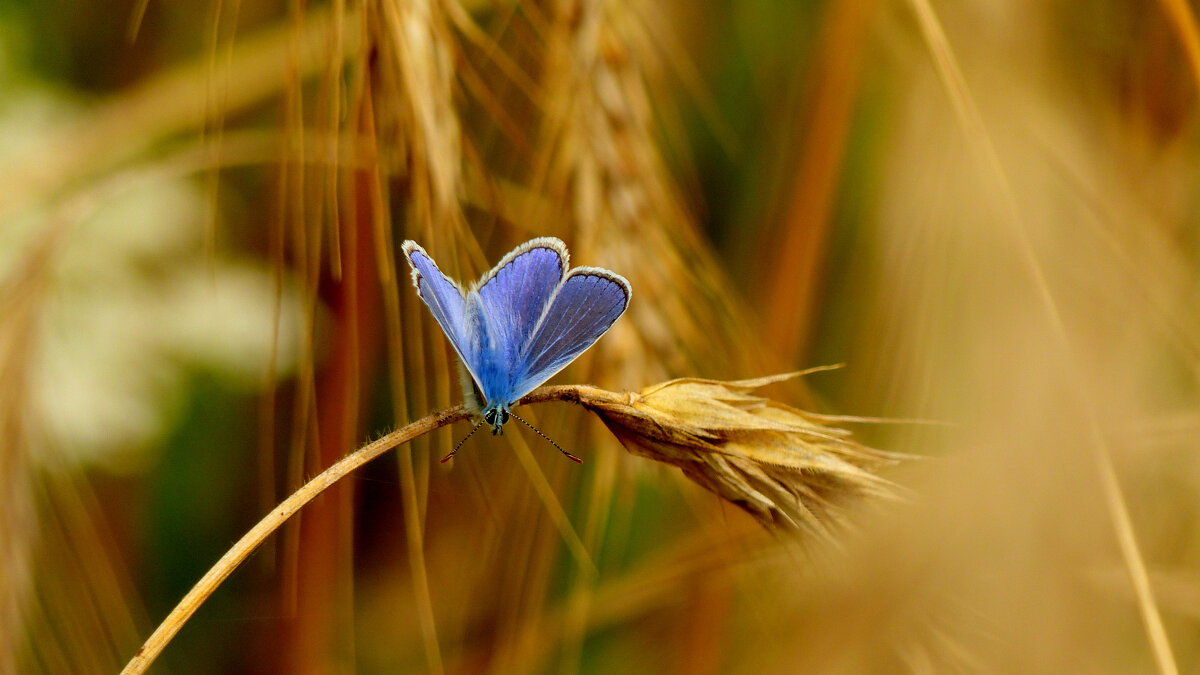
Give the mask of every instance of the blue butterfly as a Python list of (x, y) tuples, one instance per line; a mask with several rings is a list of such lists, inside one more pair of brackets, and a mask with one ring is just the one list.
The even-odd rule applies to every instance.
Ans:
[[(472, 432), (486, 422), (497, 435), (508, 420), (514, 403), (567, 366), (600, 338), (627, 309), (632, 292), (627, 280), (614, 272), (593, 266), (569, 269), (567, 248), (558, 238), (544, 237), (528, 241), (505, 255), (495, 267), (467, 289), (445, 275), (421, 246), (410, 240), (404, 242), (403, 251), (411, 266), (413, 284), (454, 348), (471, 378), (464, 377), (464, 400), (483, 417)], [(575, 461), (581, 461), (560, 447), (563, 453)]]

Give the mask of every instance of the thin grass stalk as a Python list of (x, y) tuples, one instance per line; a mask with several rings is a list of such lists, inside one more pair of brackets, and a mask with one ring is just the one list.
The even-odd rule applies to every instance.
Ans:
[[(14, 420), (5, 419), (0, 429), (4, 434), (5, 448), (0, 460), (0, 502), (3, 506), (6, 520), (5, 525), (0, 531), (0, 549), (4, 568), (0, 572), (0, 667), (7, 672), (19, 672), (18, 659), (25, 633), (29, 629), (27, 607), (32, 586), (32, 570), (33, 542), (37, 539), (38, 521), (33, 499), (27, 459), (13, 427)], [(3, 378), (6, 388), (13, 383), (12, 377), (7, 373)], [(16, 410), (10, 407), (5, 410)]]
[[(650, 303), (633, 303), (628, 323), (614, 327), (614, 337), (583, 358), (601, 358), (613, 374), (658, 379), (711, 366), (717, 353), (733, 372), (758, 367), (754, 341), (730, 293), (730, 287), (667, 167), (658, 144), (656, 106), (669, 105), (657, 90), (664, 88), (656, 32), (672, 30), (670, 24), (647, 26), (647, 15), (656, 13), (654, 3), (618, 0), (594, 0), (586, 3), (558, 2), (546, 42), (544, 88), (546, 93), (539, 151), (527, 183), (548, 196), (555, 211), (554, 219), (569, 223), (574, 248), (603, 265), (622, 270)], [(703, 311), (696, 311), (696, 298), (707, 298)], [(643, 348), (629, 350), (628, 343), (636, 340)]]
[(129, 24), (126, 30), (127, 39), (131, 43), (137, 40), (149, 2), (149, 0), (135, 0), (135, 4), (130, 14)]
[[(289, 15), (292, 25), (282, 58), (285, 66), (279, 78), (283, 83), (283, 121), (277, 160), (278, 169), (274, 215), (278, 218), (283, 247), (290, 245), (296, 273), (303, 286), (305, 325), (296, 398), (293, 403), (292, 425), (286, 459), (285, 490), (292, 491), (302, 484), (306, 459), (306, 450), (317, 445), (319, 426), (316, 407), (317, 389), (315, 366), (315, 317), (318, 310), (319, 271), (315, 269), (319, 254), (312, 253), (311, 237), (305, 226), (303, 168), (294, 158), (302, 155), (305, 144), (296, 140), (303, 127), (303, 110), (298, 73), (300, 53), (299, 34), (295, 27), (300, 20), (299, 10), (292, 3)], [(298, 520), (284, 533), (282, 566), (283, 608), (285, 614), (296, 614), (303, 590), (300, 586), (298, 564), (302, 543), (302, 532)]]
[(1194, 84), (1200, 91), (1200, 28), (1198, 28), (1195, 12), (1186, 0), (1159, 0), (1159, 3), (1176, 33), (1187, 60)]
[(579, 535), (571, 524), (570, 519), (554, 492), (552, 485), (538, 465), (527, 443), (520, 437), (515, 435), (510, 440), (516, 452), (516, 456), (532, 485), (543, 503), (552, 522), (579, 566), (594, 575), (596, 571), (595, 563)]
[[(218, 102), (220, 107), (206, 106), (208, 59), (201, 57), (155, 75), (102, 104), (30, 155), (17, 159), (5, 169), (5, 180), (0, 183), (0, 221), (57, 196), (66, 188), (108, 170), (160, 140), (202, 127), (212, 114), (230, 115), (278, 94), (288, 69), (287, 53), (294, 38), (302, 45), (294, 64), (297, 77), (308, 78), (327, 66), (327, 51), (322, 48), (331, 26), (329, 13), (321, 10), (306, 12), (301, 33), (295, 36), (292, 25), (267, 29), (239, 41), (229, 59), (231, 76), (225, 94)], [(348, 21), (341, 57), (345, 58), (357, 51), (360, 37), (356, 22)]]
[[(376, 149), (385, 166), (395, 166), (406, 190), (403, 208), (412, 227), (428, 234), (425, 239), (432, 244), (434, 233), (456, 228), (463, 222), (458, 202), (462, 189), (462, 134), (453, 95), (457, 46), (447, 24), (447, 10), (441, 0), (379, 0), (370, 4), (368, 28), (379, 55), (379, 67), (372, 70), (371, 122), (378, 142)], [(402, 307), (396, 278), (395, 249), (385, 203), (380, 205), (375, 230), (380, 281), (384, 289), (385, 326), (395, 417), (402, 418), (417, 410), (428, 410), (430, 381), (449, 380), (445, 359), (426, 359), (420, 329), (426, 322), (415, 306)], [(443, 666), (426, 567), (423, 535), (429, 479), (428, 470), (429, 440), (419, 438), (412, 451), (400, 459), (400, 480), (403, 503), (406, 549), (416, 601), (427, 669), (435, 673), (442, 672)], [(425, 365), (431, 362), (443, 372), (426, 377)], [(400, 315), (407, 308), (409, 321)]]
[[(327, 67), (323, 77), (321, 92), (326, 101), (320, 107), (321, 114), (317, 124), (318, 134), (326, 135), (325, 151), (327, 156), (337, 156), (339, 141), (338, 131), (343, 113), (342, 100), (347, 91), (344, 75), (344, 61), (341, 55), (345, 53), (346, 0), (334, 0), (332, 4), (332, 26), (328, 35), (327, 54)], [(341, 213), (339, 207), (339, 178), (342, 167), (332, 162), (323, 167), (323, 188), (328, 197), (331, 222), (328, 229), (330, 238), (329, 247), (330, 273), (335, 280), (341, 279)]]
[(46, 291), (55, 254), (69, 222), (64, 212), (46, 224), (38, 238), (33, 241), (22, 262), (0, 287), (0, 505), (5, 515), (0, 531), (0, 629), (0, 670), (17, 673), (22, 641), (27, 638), (24, 618), (34, 605), (35, 553), (40, 527), (29, 447), (29, 434), (25, 412), (28, 408), (30, 376), (29, 368), (34, 352), (41, 300)]
[[(577, 403), (598, 416), (632, 453), (679, 466), (695, 481), (747, 511), (767, 527), (816, 530), (815, 524), (802, 522), (805, 513), (835, 525), (834, 498), (851, 495), (884, 497), (886, 482), (868, 472), (885, 457), (837, 437), (847, 433), (811, 422), (802, 412), (747, 393), (752, 389), (799, 375), (795, 373), (743, 381), (673, 380), (637, 392), (617, 393), (585, 385), (543, 386), (520, 400), (517, 405), (556, 401)], [(271, 534), (319, 494), (368, 461), (388, 450), (450, 424), (473, 416), (461, 405), (427, 416), (354, 451), (297, 490), (242, 537), (193, 588), (160, 625), (122, 672), (143, 673), (204, 600)], [(513, 656), (527, 657), (530, 645), (526, 639)], [(593, 564), (581, 562), (588, 574), (595, 575)], [(558, 503), (543, 493), (542, 500), (548, 504)], [(557, 516), (569, 528), (565, 512)], [(589, 560), (581, 550), (580, 561)]]
[(802, 153), (787, 189), (789, 197), (782, 220), (766, 230), (758, 247), (762, 259), (774, 262), (761, 266), (765, 292), (761, 309), (766, 321), (766, 337), (775, 352), (789, 362), (796, 360), (803, 361), (809, 343), (810, 323), (816, 315), (825, 257), (832, 227), (848, 139), (862, 80), (861, 65), (868, 44), (866, 36), (876, 14), (877, 0), (853, 0), (830, 4), (823, 25), (823, 36), (811, 78), (814, 82)]
[(137, 645), (140, 627), (146, 620), (144, 607), (129, 598), (137, 597), (127, 569), (118, 553), (110, 549), (118, 538), (105, 519), (96, 517), (102, 511), (99, 500), (88, 482), (68, 473), (47, 475), (47, 497), (55, 501), (54, 509), (61, 514), (63, 544), (47, 548), (53, 553), (78, 548), (73, 558), (82, 563), (80, 572), (71, 578), (82, 581), (82, 588), (74, 594), (75, 601), (90, 594), (97, 607), (100, 620), (92, 644), (104, 655), (106, 664), (113, 669), (119, 664), (120, 650)]
[[(568, 598), (567, 609), (562, 625), (563, 661), (560, 673), (578, 673), (582, 658), (582, 649), (598, 573), (592, 574), (585, 567), (576, 571)], [(598, 559), (602, 554), (601, 548), (613, 505), (612, 498), (617, 478), (619, 456), (612, 453), (605, 453), (597, 458), (597, 466), (593, 473), (582, 540)]]
[[(334, 320), (337, 326), (325, 367), (314, 381), (316, 396), (310, 418), (315, 425), (314, 434), (301, 447), (308, 450), (301, 466), (330, 466), (354, 446), (354, 438), (359, 434), (361, 373), (373, 371), (372, 313), (365, 309), (376, 305), (375, 288), (370, 267), (372, 248), (360, 222), (351, 222), (343, 234), (343, 278), (336, 288)], [(354, 651), (352, 593), (348, 590), (352, 585), (353, 485), (342, 485), (309, 512), (309, 519), (300, 530), (301, 543), (299, 554), (304, 563), (298, 570), (298, 611), (294, 621), (289, 622), (285, 630), (290, 641), (283, 651), (287, 670), (296, 670), (312, 664), (330, 663)], [(306, 226), (301, 229), (313, 251), (307, 271), (315, 288), (320, 276), (323, 238), (318, 227)]]
[(180, 629), (229, 575), (273, 533), (303, 507), (351, 472), (388, 451), (442, 426), (468, 419), (470, 414), (459, 405), (413, 422), (370, 443), (341, 459), (293, 493), (263, 518), (229, 549), (185, 596), (160, 624), (121, 672), (127, 675), (145, 672)]
[[(76, 510), (70, 499), (76, 476), (51, 474), (39, 476), (39, 503), (45, 506), (40, 512), (41, 534), (35, 559), (37, 578), (35, 582), (40, 602), (45, 603), (53, 617), (71, 617), (58, 626), (65, 656), (76, 671), (110, 672), (120, 665), (115, 649), (131, 648), (137, 644), (137, 631), (130, 618), (122, 589), (102, 586), (105, 573), (111, 570), (111, 557), (97, 537), (96, 526), (87, 512)], [(133, 640), (126, 640), (130, 635), (121, 628), (134, 630)]]
[(1179, 672), (1153, 591), (1120, 484), (1112, 464), (1110, 447), (1101, 425), (1094, 396), (1084, 386), (1075, 350), (1060, 309), (1035, 250), (1008, 177), (936, 13), (928, 0), (910, 0), (924, 39), (933, 58), (938, 75), (952, 103), (967, 141), (998, 190), (1000, 204), (1006, 216), (1003, 220), (1009, 227), (1014, 237), (1035, 295), (1043, 310), (1074, 386), (1067, 388), (1077, 399), (1085, 414), (1093, 460), (1101, 481), (1104, 500), (1118, 545), (1138, 601), (1139, 613), (1159, 672), (1168, 675)]

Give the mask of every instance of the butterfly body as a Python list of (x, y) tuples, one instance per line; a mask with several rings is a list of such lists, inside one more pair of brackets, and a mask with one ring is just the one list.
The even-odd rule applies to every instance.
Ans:
[(601, 337), (626, 309), (632, 292), (626, 279), (606, 269), (590, 267), (569, 268), (567, 250), (560, 240), (544, 236), (519, 245), (478, 281), (466, 288), (446, 276), (420, 245), (407, 240), (402, 247), (411, 267), (414, 285), (456, 351), (469, 377), (463, 376), (465, 400), (478, 406), (478, 414), (496, 435), (501, 433), (515, 402), (561, 370)]

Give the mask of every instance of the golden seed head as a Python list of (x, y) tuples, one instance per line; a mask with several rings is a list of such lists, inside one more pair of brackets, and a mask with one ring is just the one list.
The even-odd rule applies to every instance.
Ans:
[(595, 391), (581, 396), (581, 403), (597, 413), (626, 449), (635, 454), (680, 467), (688, 478), (748, 512), (766, 526), (808, 531), (825, 537), (845, 519), (840, 503), (856, 497), (894, 497), (895, 486), (872, 471), (884, 465), (894, 463), (896, 456), (867, 448), (850, 439), (849, 431), (817, 422), (817, 416), (751, 393), (756, 388), (798, 376), (799, 372), (747, 380), (726, 382), (691, 378), (676, 379), (623, 395)]

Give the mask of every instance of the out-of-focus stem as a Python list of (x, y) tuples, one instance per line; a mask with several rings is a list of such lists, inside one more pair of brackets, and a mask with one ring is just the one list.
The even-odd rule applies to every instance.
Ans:
[(184, 597), (157, 628), (123, 670), (123, 674), (144, 673), (169, 642), (200, 606), (232, 572), (276, 530), (301, 508), (351, 472), (387, 451), (448, 424), (469, 418), (470, 414), (460, 405), (427, 416), (370, 443), (348, 455), (311, 480), (287, 498), (261, 520), (221, 557), (218, 561)]
[[(469, 418), (471, 413), (460, 405), (440, 411), (413, 422), (362, 447), (338, 461), (288, 497), (263, 518), (221, 557), (218, 561), (185, 596), (155, 630), (122, 671), (123, 675), (144, 673), (181, 628), (225, 579), (274, 532), (300, 509), (351, 472), (386, 452), (446, 425)], [(518, 405), (556, 400), (584, 404), (591, 400), (620, 400), (619, 395), (592, 387), (577, 385), (558, 385), (539, 388), (519, 401)]]

